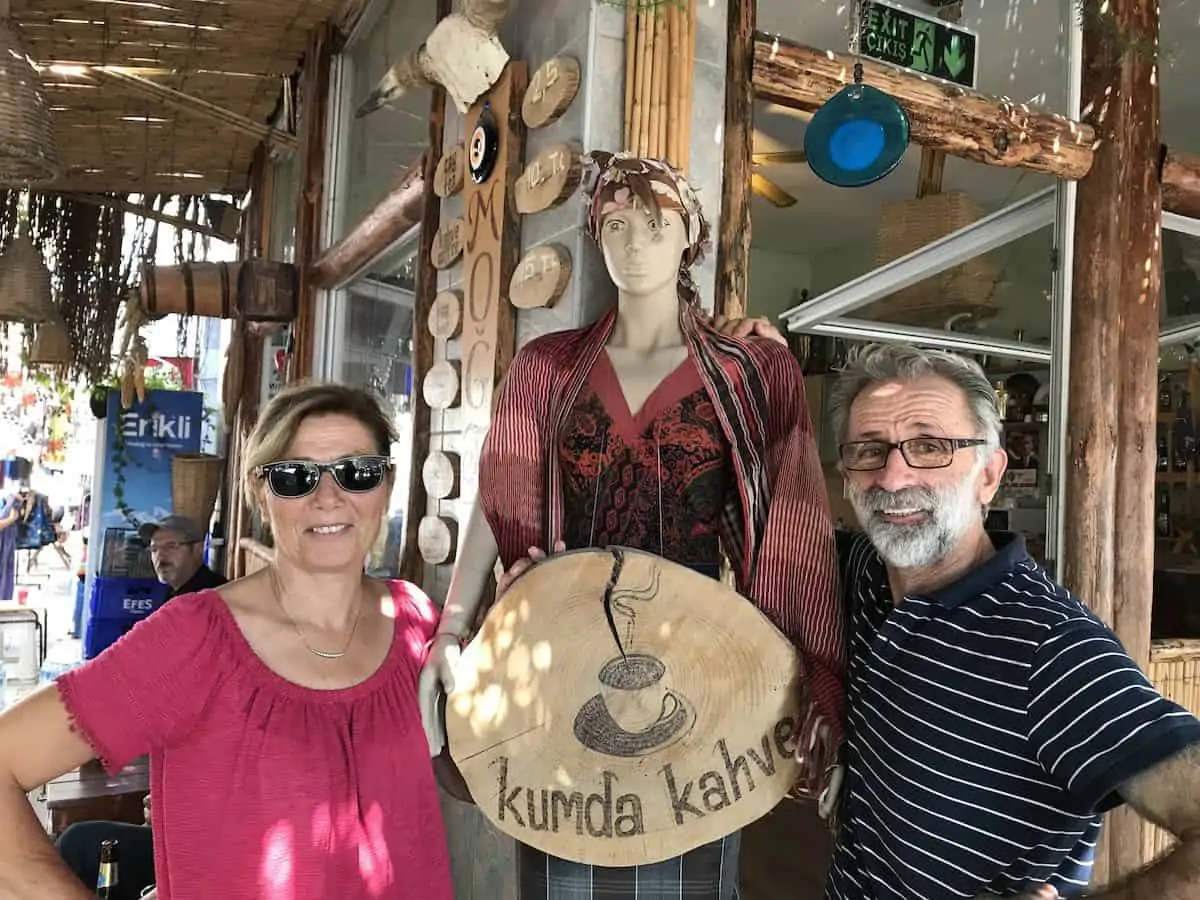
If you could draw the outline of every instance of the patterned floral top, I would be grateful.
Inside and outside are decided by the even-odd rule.
[[[702,385],[694,360],[689,357],[660,383],[636,413],[631,412],[607,353],[601,354],[569,415],[558,449],[564,484],[564,540],[568,548],[620,546],[647,551],[715,575],[720,565],[719,524],[730,480],[729,451],[713,405]]]

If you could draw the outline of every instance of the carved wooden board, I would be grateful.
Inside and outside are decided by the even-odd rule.
[[[457,218],[444,223],[439,229],[434,239],[432,254],[432,262],[436,269],[443,270],[453,266],[463,254],[464,247],[465,221],[461,218]]]
[[[571,57],[555,57],[543,63],[532,75],[522,106],[522,119],[528,128],[542,128],[556,121],[569,107],[576,97],[580,81],[580,66],[577,60]]]
[[[459,332],[461,325],[461,313],[462,297],[458,291],[450,290],[438,293],[432,304],[427,323],[430,334],[440,343],[454,338]]]
[[[553,145],[542,152],[528,165],[516,183],[515,196],[517,211],[523,215],[544,211],[560,204],[579,186],[583,169],[579,151],[573,146],[566,143]]]
[[[434,450],[426,457],[422,469],[422,478],[427,495],[433,500],[452,499],[458,497],[460,486],[460,478],[459,457],[457,453]]]
[[[460,143],[456,145],[444,154],[439,161],[435,169],[433,183],[433,189],[436,196],[443,199],[457,194],[463,189],[466,166],[466,157],[464,145]]]
[[[460,432],[455,448],[460,452],[463,477],[462,494],[465,499],[473,499],[480,446],[490,424],[494,391],[514,353],[514,310],[505,297],[520,254],[520,219],[515,214],[509,191],[522,165],[524,127],[518,114],[528,74],[524,63],[513,61],[507,68],[491,92],[471,109],[464,126],[468,135],[475,127],[486,99],[498,127],[499,149],[489,178],[480,185],[469,179],[462,194],[467,225],[463,265],[464,285],[464,306],[461,343],[462,385]]]
[[[436,516],[425,516],[420,522],[418,528],[418,547],[425,562],[431,565],[440,565],[453,562],[456,557],[458,529],[457,524],[454,520]]]
[[[458,401],[460,389],[460,380],[458,363],[442,359],[434,363],[425,377],[423,384],[423,396],[427,404],[433,409],[444,410],[453,407]]]
[[[527,309],[553,306],[562,295],[571,277],[572,264],[569,252],[560,245],[550,244],[536,247],[527,252],[519,264],[510,284],[510,301],[516,308]]]
[[[721,582],[639,550],[592,550],[556,554],[518,579],[488,613],[478,634],[464,650],[446,706],[446,727],[450,751],[481,812],[502,832],[559,858],[606,866],[645,864],[669,858],[734,832],[770,812],[797,782],[801,770],[794,757],[801,710],[801,662],[794,647],[757,608]]]

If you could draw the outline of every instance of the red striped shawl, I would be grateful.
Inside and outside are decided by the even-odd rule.
[[[722,519],[722,545],[734,569],[737,587],[793,642],[802,656],[812,702],[800,736],[805,746],[822,720],[830,725],[805,774],[811,788],[823,786],[824,768],[841,739],[844,708],[844,665],[843,621],[838,608],[835,545],[822,474],[805,401],[803,375],[789,349],[775,341],[735,339],[719,334],[687,304],[681,304],[681,326],[732,451],[738,492],[732,492]],[[493,422],[482,448],[479,477],[480,503],[494,534],[505,569],[527,554],[529,547],[550,548],[562,535],[562,492],[555,448],[562,425],[613,329],[616,309],[586,328],[549,334],[531,341],[517,353],[499,391]]]

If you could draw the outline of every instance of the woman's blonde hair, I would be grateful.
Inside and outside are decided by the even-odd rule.
[[[287,388],[276,395],[263,409],[253,430],[247,439],[243,453],[242,479],[246,496],[257,504],[258,467],[285,458],[303,422],[312,416],[341,415],[355,419],[367,429],[376,444],[375,450],[382,456],[390,455],[391,444],[397,440],[397,433],[390,417],[384,410],[375,396],[363,390],[335,384],[307,384]]]

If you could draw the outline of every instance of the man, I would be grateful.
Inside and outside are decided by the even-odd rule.
[[[827,885],[828,900],[927,899],[981,896],[1181,899],[1200,897],[1200,721],[1155,691],[1105,626],[1029,557],[1018,535],[985,533],[982,516],[1001,482],[1007,462],[996,399],[984,373],[974,362],[945,353],[879,345],[867,348],[845,368],[830,398],[848,495],[864,533],[845,540],[843,558],[850,644],[848,737],[839,833]],[[1180,839],[1176,849],[1121,885],[1087,891],[1101,813],[1124,802]]]
[[[139,530],[140,538],[149,544],[150,553],[158,580],[169,587],[168,599],[174,596],[218,587],[226,583],[226,579],[208,568],[203,561],[205,531],[191,519],[181,516],[171,515],[158,522],[145,524]]]

